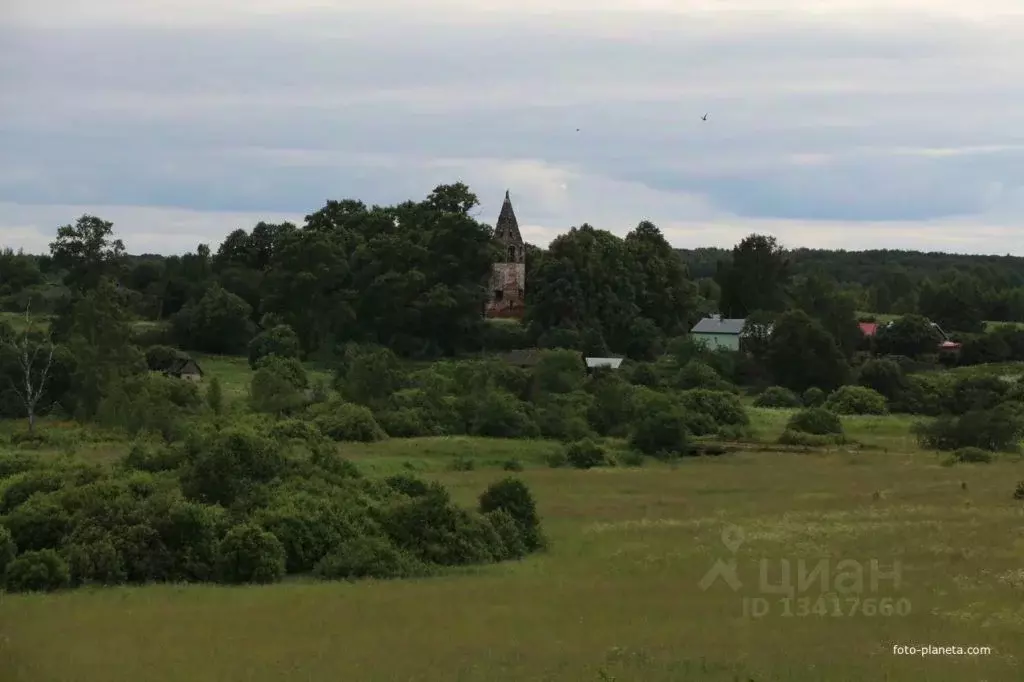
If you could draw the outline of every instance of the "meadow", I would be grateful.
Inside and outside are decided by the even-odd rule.
[[[907,416],[844,417],[848,435],[866,447],[790,452],[764,447],[631,468],[551,469],[545,459],[561,446],[553,442],[450,437],[403,439],[339,446],[345,455],[372,476],[410,469],[447,485],[458,500],[469,503],[494,479],[520,475],[533,489],[552,547],[527,559],[414,580],[325,583],[300,580],[266,587],[164,586],[83,589],[47,595],[0,595],[0,679],[12,682],[233,681],[300,680],[620,681],[1019,680],[1024,632],[1024,503],[1012,499],[1013,484],[1023,476],[1019,457],[1003,456],[993,463],[946,466],[936,454],[916,449]],[[44,423],[53,443],[40,456],[58,457],[69,448],[91,459],[110,461],[123,454],[127,443],[68,423]],[[245,362],[204,357],[202,366],[234,393],[245,389]],[[767,444],[780,434],[789,411],[750,408],[759,439]],[[894,655],[895,645],[989,647],[989,655]],[[735,559],[740,583],[734,591],[723,579],[702,588],[701,582],[717,561]],[[842,562],[863,569],[864,589],[837,595]],[[798,584],[797,570],[825,560],[833,573],[824,583]],[[791,597],[765,590],[779,584],[787,560],[797,592]],[[870,583],[872,560],[884,572],[875,590]],[[0,431],[0,441],[19,426],[7,422]],[[884,576],[898,562],[899,584]],[[744,615],[756,601],[765,614]],[[522,472],[502,470],[516,459]]]

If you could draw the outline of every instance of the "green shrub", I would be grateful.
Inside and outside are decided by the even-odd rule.
[[[284,549],[287,557],[286,567],[289,573],[298,573],[310,571],[318,561],[333,551],[339,544],[360,536],[369,529],[364,513],[356,507],[348,505],[342,497],[332,498],[305,491],[287,492],[281,491],[273,498],[266,508],[256,512],[252,520],[263,528],[273,533]]]
[[[176,470],[185,464],[185,453],[183,449],[163,444],[144,441],[138,441],[133,443],[129,451],[121,461],[124,468],[128,469],[155,473],[159,472]]]
[[[17,554],[17,547],[9,530],[4,526],[0,526],[0,577],[2,577],[8,564],[14,559]]]
[[[786,428],[793,431],[815,435],[843,435],[843,429],[841,421],[837,415],[825,408],[809,408],[796,413],[789,418]]]
[[[269,482],[284,472],[287,462],[275,441],[243,428],[233,428],[222,431],[203,444],[182,476],[182,489],[188,497],[204,502],[229,505],[255,485]]]
[[[1024,500],[1024,481],[1019,481],[1014,491],[1013,498],[1016,500]]]
[[[274,423],[271,427],[269,433],[271,437],[281,441],[298,440],[313,444],[322,440],[322,433],[316,425],[308,421],[300,419],[284,419]]]
[[[394,490],[410,497],[417,497],[425,495],[429,493],[431,489],[427,483],[418,477],[406,474],[398,474],[386,478],[385,483]]]
[[[500,390],[490,390],[482,395],[467,398],[469,433],[478,436],[506,438],[538,438],[541,434],[539,427],[527,411],[527,405],[510,393]]]
[[[9,531],[19,551],[35,551],[59,547],[64,537],[71,530],[71,518],[54,494],[36,494],[17,507],[9,514],[0,518]]]
[[[755,400],[753,404],[757,407],[772,408],[793,408],[800,407],[802,403],[799,397],[792,391],[786,388],[779,386],[772,386],[764,390]]]
[[[377,442],[384,439],[388,436],[378,424],[369,408],[351,403],[329,402],[323,404],[324,409],[315,417],[314,422],[323,434],[334,441]]]
[[[695,359],[687,362],[677,373],[674,383],[675,387],[684,390],[701,389],[715,391],[729,391],[734,387],[722,378],[711,366]]]
[[[527,484],[518,478],[509,477],[491,484],[479,498],[479,510],[483,515],[499,510],[507,512],[515,521],[521,530],[524,544],[528,551],[532,551],[543,548],[546,542],[541,530],[540,519],[534,498]]]
[[[645,459],[643,454],[639,452],[629,450],[616,454],[616,459],[619,464],[626,467],[637,468],[641,467],[645,464]]]
[[[341,542],[332,553],[320,560],[314,568],[314,575],[327,580],[347,580],[370,577],[380,579],[414,577],[429,573],[429,567],[412,555],[396,547],[386,538],[378,536],[360,536]]]
[[[18,474],[4,481],[0,486],[0,514],[7,514],[23,503],[35,493],[48,493],[56,491],[62,488],[64,484],[64,478],[60,472],[50,469],[39,469]]]
[[[40,468],[42,465],[40,458],[34,455],[22,452],[6,453],[0,452],[0,481],[20,473]]]
[[[966,447],[973,447],[993,451],[1016,451],[1024,431],[1024,418],[1019,407],[1014,407],[1012,403],[1003,403],[990,410],[974,410],[958,417],[943,416],[926,423],[916,424],[913,429],[921,446],[926,448],[945,451],[952,451]]]
[[[496,509],[485,514],[486,518],[501,540],[503,551],[498,558],[502,560],[517,559],[524,557],[530,552],[523,529],[519,522],[505,509]]]
[[[802,398],[803,406],[809,408],[822,406],[825,402],[827,398],[826,394],[820,387],[810,387],[803,393]]]
[[[887,406],[885,397],[876,391],[862,386],[847,385],[841,387],[831,394],[827,400],[824,407],[835,414],[846,415],[881,415],[887,413]]]
[[[683,391],[679,394],[680,404],[684,411],[708,415],[714,422],[716,427],[734,425],[746,425],[750,423],[749,417],[740,400],[739,396],[731,392],[700,389]]]
[[[124,583],[128,576],[123,557],[117,546],[117,541],[110,532],[95,526],[86,526],[74,532],[62,550],[70,570],[71,585],[76,586],[88,584],[113,585]]]
[[[907,387],[907,381],[903,371],[899,364],[892,359],[884,358],[877,358],[866,361],[859,369],[857,375],[857,384],[875,391],[889,400],[893,400],[899,397]]]
[[[632,447],[644,454],[663,458],[675,454],[684,454],[688,449],[690,432],[687,427],[687,415],[677,408],[671,408],[642,416],[638,419],[630,436],[629,442]]]
[[[521,461],[515,458],[507,460],[503,463],[502,467],[504,471],[520,472],[524,470],[524,467]]]
[[[561,468],[568,465],[568,460],[565,451],[560,449],[549,454],[545,460],[550,468]]]
[[[579,469],[587,469],[601,466],[607,463],[607,454],[605,448],[599,443],[591,439],[585,439],[570,444],[566,449],[566,461],[573,467]]]
[[[35,592],[52,591],[67,587],[70,583],[70,575],[68,565],[53,548],[24,552],[6,566],[4,585],[9,592]]]
[[[382,525],[391,541],[399,548],[425,562],[445,566],[458,566],[494,562],[502,552],[501,540],[494,528],[482,517],[454,506],[451,502],[446,491],[438,485],[426,495],[399,502],[386,511],[382,520]]]
[[[953,453],[953,458],[955,462],[962,463],[990,463],[993,459],[993,452],[970,446],[957,449]]]
[[[435,424],[431,424],[423,410],[408,408],[382,410],[374,414],[377,421],[386,434],[392,437],[405,438],[441,435],[441,429]]]
[[[217,559],[218,576],[222,582],[233,584],[251,583],[264,584],[276,582],[285,576],[286,556],[283,546],[273,533],[264,530],[255,524],[243,523],[229,530],[219,545]]]
[[[290,326],[282,324],[275,326],[256,335],[248,344],[248,358],[250,367],[255,369],[262,358],[273,355],[283,358],[298,358],[300,354],[300,341],[297,335]]]
[[[821,447],[845,443],[845,438],[840,434],[816,434],[808,433],[787,428],[783,432],[778,439],[778,443],[784,445],[815,447]]]
[[[466,472],[475,470],[476,461],[471,458],[464,455],[458,455],[460,456],[453,457],[449,465],[449,471]]]

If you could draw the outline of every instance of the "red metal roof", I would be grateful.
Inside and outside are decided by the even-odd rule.
[[[860,322],[859,326],[864,336],[873,336],[876,334],[878,325],[876,323]]]

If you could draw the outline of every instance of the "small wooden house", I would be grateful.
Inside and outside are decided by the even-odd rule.
[[[189,357],[180,357],[173,361],[163,373],[167,376],[197,382],[202,380],[203,372],[198,363],[193,359]]]

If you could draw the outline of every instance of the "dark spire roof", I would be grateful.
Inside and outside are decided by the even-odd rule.
[[[506,243],[511,243],[522,244],[522,238],[511,202],[508,189],[506,191],[505,198],[498,218],[494,229],[495,238]]]

